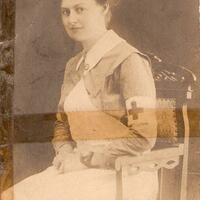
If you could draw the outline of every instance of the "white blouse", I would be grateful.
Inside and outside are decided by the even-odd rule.
[[[69,95],[65,98],[64,106],[64,110],[66,113],[69,112],[73,112],[90,111],[97,111],[97,108],[92,104],[89,96],[86,89],[84,84],[84,80],[82,78],[72,90]]]

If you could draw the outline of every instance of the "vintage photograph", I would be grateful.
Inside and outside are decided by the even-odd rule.
[[[29,1],[25,0],[0,0],[0,200],[167,200],[200,200],[200,71],[200,4],[199,0],[46,0]]]

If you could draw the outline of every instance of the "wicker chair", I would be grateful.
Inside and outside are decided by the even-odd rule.
[[[116,200],[123,200],[123,180],[122,182],[123,167],[130,166],[135,167],[137,173],[143,170],[152,171],[159,170],[160,174],[159,179],[159,193],[158,200],[169,199],[171,198],[166,198],[166,193],[163,192],[165,188],[163,184],[164,176],[164,168],[168,169],[181,168],[181,181],[178,183],[180,192],[175,199],[186,200],[187,196],[187,179],[188,157],[189,133],[189,122],[187,112],[187,106],[188,102],[192,97],[192,89],[196,80],[196,78],[194,74],[186,68],[165,63],[160,59],[150,54],[150,57],[152,61],[152,68],[156,86],[157,96],[157,105],[158,135],[156,144],[154,148],[150,153],[135,157],[127,156],[119,157],[116,161],[115,165],[116,173]]]

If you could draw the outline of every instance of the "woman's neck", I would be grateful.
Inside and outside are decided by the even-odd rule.
[[[82,44],[84,51],[87,51],[85,52],[89,51],[89,48],[90,50],[92,46],[107,32],[107,29],[103,30],[97,34],[95,35],[96,36],[86,41],[82,42]]]

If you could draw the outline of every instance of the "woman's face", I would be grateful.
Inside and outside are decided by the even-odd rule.
[[[76,41],[81,42],[83,42],[92,39],[96,37],[104,30],[106,26],[105,22],[106,10],[103,6],[99,5],[95,0],[62,0],[61,9],[62,14],[62,18],[65,29],[70,37]]]

